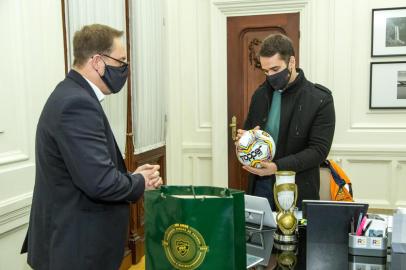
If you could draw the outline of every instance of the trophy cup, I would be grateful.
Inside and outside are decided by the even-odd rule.
[[[276,177],[276,181],[273,189],[274,195],[274,200],[278,210],[276,217],[278,228],[275,232],[275,241],[283,244],[287,244],[291,243],[293,244],[297,242],[297,228],[298,222],[295,216],[294,211],[296,204],[298,192],[297,190],[297,186],[295,183],[295,172],[291,171],[278,171],[275,173]]]

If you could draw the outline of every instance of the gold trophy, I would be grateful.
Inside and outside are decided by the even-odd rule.
[[[276,260],[277,260],[278,268],[276,269],[284,270],[288,270],[295,269],[295,267],[297,263],[297,255],[298,253],[296,245],[290,245],[293,246],[293,250],[284,250],[277,247]]]
[[[275,173],[276,177],[276,181],[273,189],[274,195],[274,200],[278,210],[276,217],[278,228],[275,232],[275,241],[284,244],[297,242],[297,229],[298,221],[294,214],[294,210],[296,205],[298,192],[297,187],[295,183],[295,172],[291,171],[278,171]]]

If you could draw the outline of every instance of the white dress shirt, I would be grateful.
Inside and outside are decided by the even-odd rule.
[[[104,100],[105,96],[101,90],[93,83],[91,81],[84,77],[85,79],[89,84],[92,88],[95,94],[99,101],[100,102],[102,102]]]

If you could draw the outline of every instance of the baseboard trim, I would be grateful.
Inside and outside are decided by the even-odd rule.
[[[5,233],[9,231],[22,226],[28,223],[31,206],[32,198],[32,192],[22,194],[0,202],[0,236]]]

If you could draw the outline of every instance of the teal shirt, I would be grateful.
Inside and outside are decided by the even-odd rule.
[[[265,127],[265,131],[269,133],[271,135],[277,145],[278,140],[280,124],[281,99],[282,93],[281,91],[274,91],[273,94],[271,108],[268,114],[268,118]]]

